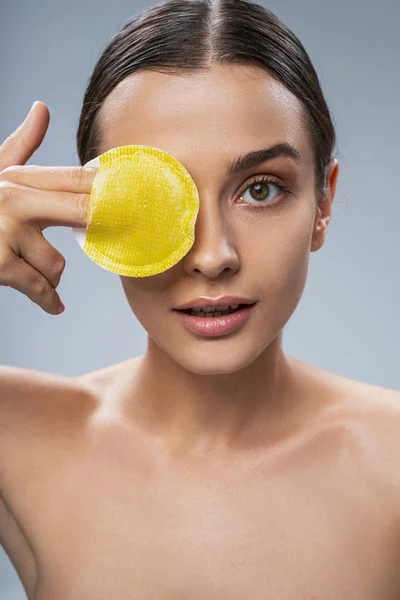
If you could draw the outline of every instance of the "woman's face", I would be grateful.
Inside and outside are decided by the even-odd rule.
[[[315,230],[320,214],[316,204],[314,165],[310,137],[302,120],[300,101],[264,71],[242,65],[218,66],[199,73],[174,75],[143,71],[130,75],[115,88],[105,100],[99,115],[101,138],[100,154],[114,147],[131,144],[154,146],[168,152],[180,161],[190,173],[199,192],[200,206],[195,228],[195,241],[189,252],[173,267],[158,275],[142,278],[120,277],[130,307],[148,333],[152,351],[165,353],[189,371],[200,374],[230,373],[248,365],[264,352],[277,337],[298,305],[305,285],[310,251],[318,249],[323,243]],[[204,337],[186,330],[174,308],[198,296],[218,297],[225,294],[244,296],[258,302],[244,326],[234,333],[215,337]],[[290,144],[300,154],[300,160],[281,156],[231,174],[227,173],[228,167],[244,154],[283,143]],[[255,177],[275,181],[269,184],[253,182]]]

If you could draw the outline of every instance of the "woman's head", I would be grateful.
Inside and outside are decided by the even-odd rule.
[[[131,144],[154,146],[168,152],[182,162],[194,179],[200,199],[194,244],[188,254],[174,267],[158,275],[141,279],[121,277],[129,303],[155,345],[193,372],[204,373],[232,372],[250,363],[275,341],[299,302],[305,284],[309,255],[323,244],[336,184],[338,165],[332,155],[335,144],[334,128],[316,73],[304,48],[296,36],[269,11],[261,6],[244,0],[169,0],[148,10],[126,25],[106,47],[95,68],[86,91],[77,134],[79,158],[82,164],[113,147]],[[203,338],[187,331],[171,309],[197,296],[219,297],[224,294],[248,296],[259,302],[242,330],[227,336]],[[297,158],[281,155],[235,172],[229,170],[241,155],[278,145],[294,148]]]

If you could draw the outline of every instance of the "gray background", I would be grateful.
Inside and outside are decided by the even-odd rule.
[[[311,254],[308,281],[300,303],[285,329],[283,344],[287,353],[326,370],[358,380],[400,390],[400,329],[399,308],[400,204],[398,159],[399,111],[400,3],[396,0],[367,1],[273,0],[267,3],[260,1],[294,30],[308,51],[319,75],[336,127],[338,140],[337,153],[341,168],[326,245],[320,251]],[[51,122],[44,142],[27,164],[79,165],[75,147],[75,137],[84,89],[98,56],[106,44],[131,15],[152,3],[128,0],[63,1],[47,0],[0,0],[0,140],[5,139],[24,119],[33,101],[42,100],[49,106]],[[69,228],[52,227],[45,231],[45,237],[66,257],[66,266],[58,291],[67,309],[61,316],[50,316],[23,295],[10,288],[0,288],[0,363],[73,376],[144,354],[147,335],[128,306],[118,277],[98,267],[83,254]],[[21,600],[26,598],[22,585],[4,551],[0,549],[0,596],[2,600]]]

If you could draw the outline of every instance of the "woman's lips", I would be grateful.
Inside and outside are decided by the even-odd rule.
[[[197,317],[182,311],[176,310],[173,311],[182,321],[184,325],[188,330],[203,336],[210,337],[224,335],[236,331],[242,327],[249,318],[256,304],[252,304],[239,309],[227,315],[216,317]]]

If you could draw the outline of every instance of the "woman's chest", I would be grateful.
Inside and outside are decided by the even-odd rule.
[[[40,574],[37,600],[99,600],[106,599],[215,600],[223,598],[261,600],[328,600],[342,598],[349,600],[394,600],[400,596],[400,583],[396,562],[397,542],[392,520],[378,491],[351,465],[321,465],[316,459],[307,464],[298,461],[283,463],[276,469],[264,468],[262,461],[255,467],[235,473],[214,472],[214,476],[198,477],[189,470],[176,476],[169,472],[146,475],[146,471],[131,471],[122,465],[91,462],[64,479],[40,516],[40,534],[35,545]]]

